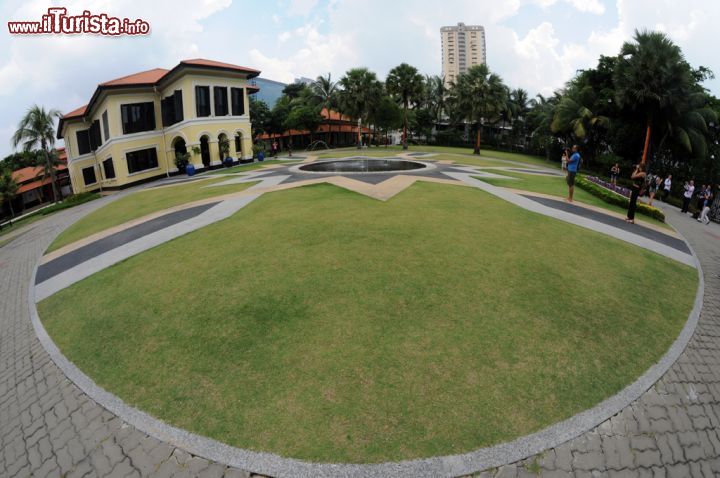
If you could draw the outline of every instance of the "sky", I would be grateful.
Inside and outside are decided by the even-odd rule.
[[[383,78],[392,67],[406,61],[425,74],[441,74],[440,27],[460,23],[484,25],[486,32],[488,66],[512,88],[523,87],[531,94],[551,94],[581,69],[595,66],[599,55],[616,55],[624,41],[630,40],[636,29],[664,30],[681,48],[692,66],[706,66],[720,75],[720,57],[717,53],[715,30],[720,23],[720,2],[711,0],[477,0],[221,0],[0,0],[0,16],[3,30],[0,41],[0,159],[13,151],[10,140],[20,118],[34,104],[67,112],[87,103],[98,83],[156,67],[171,68],[181,60],[200,57],[256,68],[267,78],[288,83],[301,76],[311,78],[330,73],[335,80],[351,67],[366,66]],[[144,37],[76,35],[13,36],[7,30],[7,21],[38,20],[51,7],[66,7],[69,14],[80,14],[83,10],[150,22],[150,34]],[[720,78],[704,83],[713,94],[720,97]]]

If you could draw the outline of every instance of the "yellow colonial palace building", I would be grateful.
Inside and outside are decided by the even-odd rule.
[[[228,156],[235,161],[253,158],[248,95],[258,90],[247,81],[259,75],[260,71],[235,65],[202,59],[183,60],[171,70],[159,68],[134,74],[99,84],[88,104],[62,116],[58,128],[58,138],[64,138],[73,190],[77,193],[105,188],[114,189],[177,172],[176,158],[179,152],[198,170],[219,166]]]

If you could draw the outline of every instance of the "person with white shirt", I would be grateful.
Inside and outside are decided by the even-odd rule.
[[[668,175],[666,179],[664,181],[664,192],[663,201],[667,202],[667,200],[669,196],[671,191],[672,179],[672,175]]]
[[[684,187],[683,202],[683,206],[681,212],[684,213],[688,213],[689,205],[694,193],[695,188],[694,185],[694,180],[689,180],[691,181],[685,183]]]

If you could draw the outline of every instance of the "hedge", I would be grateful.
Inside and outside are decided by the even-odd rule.
[[[576,177],[576,183],[580,188],[601,199],[608,203],[617,205],[624,208],[629,208],[629,199],[600,186],[580,176]],[[646,204],[638,202],[637,207],[637,212],[665,223],[665,216],[662,211]]]
[[[93,192],[87,192],[83,193],[77,194],[65,198],[63,202],[52,205],[42,209],[38,212],[43,215],[47,215],[55,212],[61,210],[76,206],[99,198],[101,197],[99,193]]]

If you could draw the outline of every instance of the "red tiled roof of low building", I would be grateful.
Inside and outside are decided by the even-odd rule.
[[[156,83],[170,71],[162,68],[156,68],[149,70],[140,72],[114,79],[100,84],[100,86],[112,86],[135,85],[147,84],[151,85]]]

